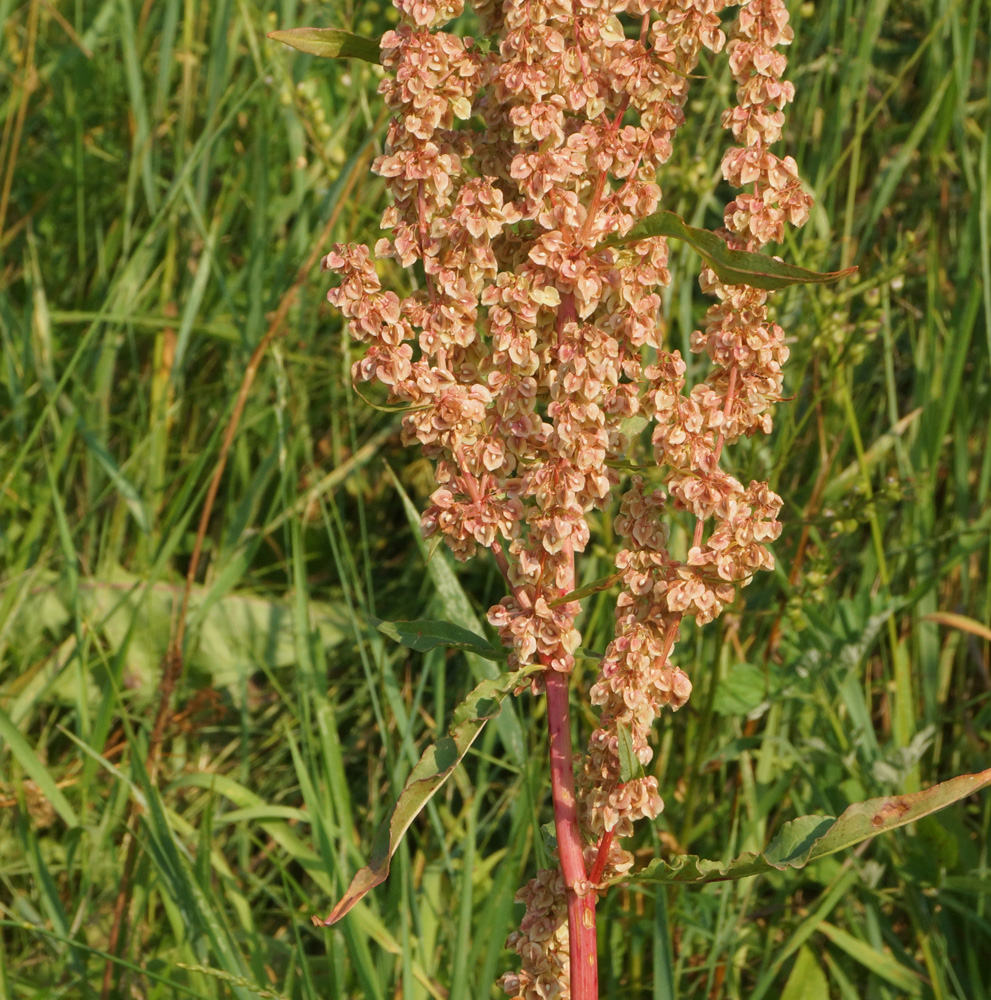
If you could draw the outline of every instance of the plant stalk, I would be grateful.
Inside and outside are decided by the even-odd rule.
[[[550,745],[550,764],[555,826],[560,863],[566,888],[568,917],[571,989],[572,1000],[598,1000],[595,904],[596,895],[587,882],[580,831],[578,826],[568,696],[568,677],[560,672],[548,669],[545,673]]]

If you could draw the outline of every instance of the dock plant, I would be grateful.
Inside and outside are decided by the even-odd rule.
[[[794,97],[783,51],[793,37],[784,0],[475,0],[476,38],[464,34],[464,0],[394,0],[399,22],[375,46],[340,31],[308,29],[274,33],[307,52],[378,59],[386,71],[378,90],[391,116],[383,153],[373,163],[392,195],[376,246],[334,245],[322,262],[337,280],[328,297],[364,349],[352,370],[354,382],[384,385],[388,404],[403,407],[402,439],[432,461],[436,487],[420,520],[424,537],[442,539],[458,561],[491,558],[505,582],[505,595],[486,615],[507,651],[506,674],[474,691],[452,730],[453,758],[460,761],[487,716],[479,707],[528,690],[545,699],[555,834],[551,867],[537,872],[516,895],[526,911],[507,943],[519,960],[499,981],[510,998],[597,997],[596,903],[611,885],[624,880],[703,881],[796,866],[923,814],[990,781],[988,773],[961,786],[861,804],[838,819],[808,816],[789,824],[769,850],[722,867],[695,859],[660,860],[638,874],[623,841],[662,813],[664,792],[651,772],[654,720],[686,705],[698,665],[678,651],[682,625],[712,623],[758,572],[772,568],[783,500],[762,480],[743,482],[722,467],[721,458],[740,438],[771,434],[773,410],[785,397],[786,336],[772,315],[771,293],[786,284],[837,279],[788,265],[762,250],[808,219],[813,199],[781,144],[786,109]],[[681,132],[693,130],[688,96],[708,83],[699,67],[706,53],[728,59],[736,91],[720,122],[728,135],[721,170],[730,197],[714,232],[694,228],[664,208],[664,169]],[[712,301],[690,339],[690,351],[709,359],[703,378],[688,385],[686,359],[672,347],[663,317],[672,238],[699,252],[701,291]],[[431,748],[413,773],[368,866],[325,922],[340,919],[360,896],[387,875],[389,859],[416,812],[450,772],[450,757]],[[569,690],[576,654],[584,655],[579,624],[583,595],[615,585],[615,630],[588,691]],[[590,588],[579,588],[576,565],[590,545],[594,515],[617,501],[615,572]],[[449,626],[390,622],[390,634],[411,645],[485,643]],[[572,696],[594,705],[598,723],[576,757],[569,708]],[[383,286],[383,260],[412,270],[414,290],[404,295]],[[688,520],[686,544],[673,544],[671,515]]]

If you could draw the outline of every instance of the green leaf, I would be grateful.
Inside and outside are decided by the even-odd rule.
[[[668,211],[659,211],[649,216],[623,236],[612,237],[601,243],[602,247],[624,246],[645,239],[660,236],[674,237],[688,243],[696,250],[724,283],[731,285],[746,285],[773,291],[793,284],[834,282],[855,273],[856,267],[837,272],[819,273],[784,263],[762,254],[730,250],[722,239],[711,231],[689,226],[677,215]],[[633,249],[619,251],[616,262],[621,265],[633,262],[637,256]]]
[[[7,749],[19,763],[23,770],[36,784],[41,792],[59,815],[70,828],[78,826],[79,821],[73,809],[59,788],[52,775],[7,714],[0,707],[0,750]]]
[[[424,653],[438,646],[474,653],[494,661],[504,660],[509,651],[497,648],[475,633],[450,622],[428,620],[398,621],[385,621],[369,616],[369,621],[381,632],[400,644]]]
[[[795,964],[779,1000],[829,1000],[828,980],[815,954],[810,948],[803,946],[800,950]]]
[[[526,683],[529,676],[543,668],[531,666],[515,672],[502,674],[495,679],[482,681],[455,710],[449,735],[427,748],[411,772],[405,786],[389,816],[376,835],[369,864],[356,873],[347,891],[325,919],[314,918],[314,923],[327,926],[336,923],[373,888],[383,882],[388,876],[391,860],[409,826],[431,798],[450,777],[488,720],[498,715],[503,701],[516,688]]]
[[[407,403],[399,404],[380,404],[373,401],[366,396],[356,387],[352,387],[353,391],[359,396],[366,405],[378,411],[388,413],[405,413],[428,409],[427,405],[418,405],[414,406]]]
[[[284,43],[302,52],[323,58],[357,58],[372,63],[380,63],[380,50],[378,41],[337,29],[327,28],[300,27],[269,32],[267,37]]]
[[[163,888],[179,910],[185,926],[193,939],[202,938],[224,970],[238,977],[246,976],[247,966],[224,914],[198,879],[187,850],[170,820],[169,814],[158,788],[154,785],[132,743],[131,765],[136,783],[143,793],[146,810],[142,817],[142,844],[157,872]],[[234,986],[232,992],[241,1000],[252,1000],[242,986]]]
[[[652,471],[658,469],[657,465],[638,464],[630,461],[618,459],[607,459],[604,464],[608,467],[631,473],[638,474]]]
[[[79,435],[124,501],[141,532],[146,535],[150,533],[151,525],[149,512],[137,489],[122,471],[113,457],[94,435],[80,424]]]
[[[580,646],[573,654],[576,659],[582,659],[601,660],[604,654]]]
[[[746,663],[739,663],[732,667],[726,677],[719,681],[713,699],[713,711],[722,716],[745,716],[765,700],[767,685],[766,673],[761,667]]]
[[[871,799],[848,807],[839,819],[821,816],[805,816],[785,824],[765,852],[748,852],[727,863],[701,859],[692,855],[682,856],[669,863],[657,858],[642,871],[616,880],[620,882],[685,883],[705,883],[738,879],[777,870],[799,869],[813,861],[838,852],[879,834],[911,823],[991,785],[991,768],[983,772],[954,778],[917,793]]]
[[[620,781],[624,783],[644,777],[645,773],[641,763],[633,748],[632,738],[629,729],[622,723],[617,723],[618,747],[618,754],[620,762]]]
[[[923,993],[923,984],[919,977],[910,969],[901,964],[890,953],[877,950],[870,944],[823,920],[816,928],[835,945],[874,974],[892,984],[904,994],[918,996]]]
[[[26,676],[6,707],[14,726],[22,726],[42,696],[72,703],[82,698],[96,704],[101,696],[92,672],[65,669],[72,662],[77,639],[71,634],[73,587],[79,613],[111,655],[126,649],[126,680],[128,698],[141,705],[154,696],[159,687],[161,654],[168,644],[178,589],[171,581],[148,582],[118,567],[108,566],[102,578],[83,578],[77,581],[48,572],[38,573],[33,601],[22,603],[7,623],[8,633],[18,647],[37,657],[50,647],[51,635],[70,628],[70,634],[45,669]],[[244,679],[262,666],[281,670],[297,663],[292,608],[287,602],[248,592],[223,592],[222,580],[215,578],[211,587],[193,587],[190,603],[190,642],[187,647],[186,668],[209,676],[212,687],[229,689],[234,700],[239,702]],[[309,601],[311,624],[326,649],[339,645],[351,629],[350,613],[343,603]]]
[[[482,626],[452,566],[445,546],[438,547],[431,557],[421,533],[419,512],[407,494],[392,468],[385,462],[385,467],[400,497],[414,538],[426,562],[426,571],[432,582],[446,618],[477,634],[482,631]],[[526,744],[521,723],[511,703],[505,712],[500,713],[496,721],[496,728],[511,760],[517,767],[522,767],[526,759]],[[466,652],[465,657],[475,679],[494,679],[498,677],[498,669],[483,658]]]
[[[581,600],[594,593],[610,588],[622,579],[622,572],[616,572],[563,595],[549,602],[549,606],[553,607],[568,603],[572,601]]]

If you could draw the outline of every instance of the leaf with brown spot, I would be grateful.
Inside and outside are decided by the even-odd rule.
[[[983,772],[956,777],[920,792],[897,796],[879,797],[849,806],[838,819],[824,816],[804,816],[785,824],[765,852],[748,852],[728,863],[704,860],[692,855],[681,856],[670,862],[655,858],[644,870],[616,880],[616,882],[703,883],[738,879],[777,870],[800,869],[811,862],[853,846],[878,834],[914,822],[991,785],[991,768]]]

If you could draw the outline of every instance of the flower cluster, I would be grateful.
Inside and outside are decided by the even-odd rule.
[[[616,608],[616,631],[590,695],[601,716],[580,767],[578,805],[591,892],[632,863],[613,838],[629,836],[637,819],[656,817],[664,806],[652,775],[623,781],[619,741],[628,738],[642,766],[651,762],[650,728],[663,707],[682,707],[692,690],[689,678],[671,659],[682,619],[710,622],[759,569],[771,567],[781,501],[762,483],[743,484],[719,467],[724,444],[771,428],[770,409],[782,394],[783,333],[770,317],[766,292],[745,285],[727,286],[707,267],[701,274],[702,290],[716,297],[690,347],[711,360],[709,376],[686,391],[686,361],[664,345],[660,290],[670,282],[667,241],[653,236],[610,250],[661,203],[658,172],[670,156],[700,53],[726,49],[738,90],[722,122],[737,143],[723,157],[724,178],[741,191],[725,209],[723,237],[732,248],[751,250],[782,237],[784,222],[802,224],[810,208],[793,160],[772,154],[794,88],[782,79],[790,33],[784,0],[744,0],[727,41],[720,24],[726,0],[474,0],[487,46],[437,29],[462,13],[463,0],[395,0],[401,23],[382,38],[383,97],[393,116],[384,153],[373,164],[393,194],[374,255],[418,270],[422,286],[403,298],[383,287],[367,247],[335,246],[323,263],[341,278],[328,297],[349,321],[353,337],[367,345],[352,377],[383,383],[392,402],[407,404],[402,436],[436,462],[437,487],[422,518],[423,534],[441,536],[459,560],[490,549],[510,591],[487,615],[519,666],[534,663],[562,675],[572,671],[576,648],[575,557],[589,545],[588,513],[609,505],[631,449],[630,417],[648,420],[657,474],[653,487],[637,477],[628,483],[614,527],[624,543],[615,560],[623,585]],[[580,891],[556,870],[539,873],[521,893],[527,917],[509,943],[522,957],[522,970],[501,980],[510,995],[528,1000],[570,995],[565,893]],[[664,514],[668,505],[695,518],[693,542],[680,559],[670,552]]]
[[[505,991],[513,996],[527,996],[544,998],[567,998],[570,975],[564,880],[559,868],[540,870],[515,896],[515,902],[524,904],[525,912],[519,928],[508,937],[507,947],[516,950],[522,960],[522,972],[507,973],[499,980]],[[615,874],[626,873],[632,866],[632,857],[614,842],[609,849],[608,867]],[[585,851],[587,866],[591,871],[598,853],[598,848],[591,844]]]

